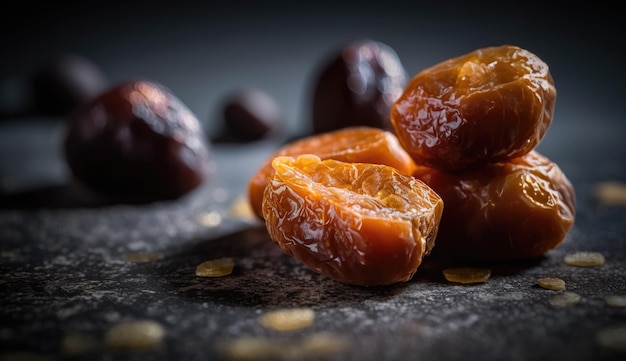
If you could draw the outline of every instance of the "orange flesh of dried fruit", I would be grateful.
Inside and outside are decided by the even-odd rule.
[[[443,208],[443,201],[432,189],[419,180],[402,174],[391,166],[363,163],[349,163],[329,159],[323,160],[313,155],[303,155],[296,158],[285,156],[275,157],[272,163],[275,172],[269,177],[263,198],[262,209],[266,227],[271,238],[286,253],[291,255],[311,269],[343,283],[367,286],[386,285],[410,280],[424,258],[432,250]]]
[[[356,126],[311,136],[294,141],[283,146],[270,156],[248,182],[248,197],[254,212],[259,218],[263,220],[262,208],[263,194],[268,178],[274,171],[271,164],[272,160],[278,156],[297,156],[305,154],[313,154],[323,159],[332,159],[347,162],[382,164],[396,168],[399,172],[405,175],[411,175],[415,165],[411,157],[402,147],[393,133],[376,128],[363,126]]]

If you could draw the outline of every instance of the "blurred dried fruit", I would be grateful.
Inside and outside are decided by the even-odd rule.
[[[560,294],[553,296],[550,300],[550,304],[555,307],[566,307],[571,306],[577,304],[581,301],[581,296],[575,293],[566,291]]]
[[[312,111],[312,119],[313,133],[317,134],[352,126],[368,126],[393,131],[388,114],[392,104],[401,94],[407,81],[407,74],[397,54],[389,45],[374,40],[363,40],[348,44],[332,55],[328,62],[322,65],[319,74],[315,74],[316,77],[313,90]]]
[[[71,53],[66,53],[55,58],[36,71],[32,79],[34,102],[32,111],[38,114],[51,115],[64,115],[69,114],[80,106],[86,103],[102,93],[109,87],[109,82],[102,69],[93,61],[83,56]]]
[[[283,146],[269,157],[249,181],[248,186],[248,194],[251,206],[258,217],[263,220],[262,209],[263,193],[268,179],[274,172],[271,163],[274,158],[280,156],[296,156],[306,154],[313,154],[323,159],[332,159],[347,162],[382,164],[396,168],[399,172],[405,175],[411,175],[415,166],[414,162],[398,142],[396,137],[392,133],[378,128],[368,127],[350,127],[330,132],[311,136],[294,141]]]
[[[223,108],[223,114],[224,126],[223,133],[214,141],[240,141],[245,142],[258,140],[272,136],[278,136],[283,134],[285,121],[281,110],[277,102],[268,94],[260,89],[250,88],[243,88],[228,94],[224,101]]]
[[[270,311],[261,316],[260,321],[262,325],[268,328],[279,331],[292,331],[308,327],[312,325],[315,319],[315,312],[309,308],[295,308],[291,309],[282,309]]]
[[[156,349],[162,345],[166,332],[162,325],[156,321],[148,320],[139,320],[120,323],[115,325],[108,330],[105,336],[105,342],[108,348],[113,351],[140,352]]]
[[[386,285],[410,280],[424,257],[433,247],[443,207],[442,199],[422,182],[412,177],[403,175],[391,166],[363,163],[349,163],[332,160],[323,160],[313,155],[304,155],[297,158],[282,156],[273,159],[272,164],[275,171],[269,178],[262,203],[263,214],[269,235],[283,250],[313,270],[341,282],[364,286]]]
[[[528,259],[540,257],[560,244],[574,223],[575,213],[575,196],[573,187],[557,165],[535,150],[526,155],[506,162],[486,165],[473,171],[450,173],[427,167],[416,167],[415,177],[422,180],[437,192],[442,198],[445,205],[433,255],[464,260],[487,261],[499,261],[517,259]]]
[[[547,64],[533,53],[515,46],[504,46],[482,48],[461,56],[450,59],[423,70],[410,80],[403,93],[391,108],[391,121],[401,143],[417,163],[447,171],[464,170],[481,164],[505,161],[526,154],[535,148],[543,138],[552,121],[556,97],[556,89]]]
[[[74,113],[67,125],[64,146],[65,158],[74,176],[89,187],[104,194],[150,200],[173,199],[181,196],[196,188],[212,175],[213,169],[209,145],[197,118],[172,92],[161,84],[145,81],[131,81],[116,85],[100,95]]]

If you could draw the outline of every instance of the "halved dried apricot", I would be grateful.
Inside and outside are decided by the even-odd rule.
[[[313,270],[341,282],[349,284],[369,286],[391,284],[410,280],[425,255],[429,254],[434,244],[443,208],[443,201],[433,190],[421,181],[410,176],[403,175],[391,166],[363,163],[349,163],[329,159],[325,160],[313,155],[308,154],[297,157],[280,156],[273,159],[272,166],[275,171],[269,178],[265,189],[262,208],[267,230],[272,240],[279,245],[284,252],[291,255]]]
[[[414,175],[425,182],[441,196],[445,205],[433,255],[464,260],[495,261],[538,258],[561,243],[574,223],[575,215],[575,193],[572,185],[557,165],[535,150],[526,155],[504,162],[487,165],[475,170],[464,172],[450,173],[427,167],[418,167]]]
[[[248,184],[248,197],[255,214],[262,219],[262,208],[263,194],[268,178],[274,171],[271,164],[272,160],[278,156],[296,156],[306,154],[313,154],[323,159],[332,159],[347,162],[353,162],[383,164],[396,168],[399,172],[405,175],[411,175],[414,169],[415,164],[410,156],[402,147],[393,133],[375,127],[357,126],[311,136],[294,141],[283,146],[270,156],[250,180]]]
[[[552,120],[556,98],[556,90],[548,65],[536,55],[516,46],[504,45],[479,49],[464,55],[445,61],[423,70],[410,80],[403,93],[391,107],[391,120],[401,144],[405,147],[416,163],[448,171],[464,170],[477,165],[503,161],[526,154],[537,146],[544,136]]]

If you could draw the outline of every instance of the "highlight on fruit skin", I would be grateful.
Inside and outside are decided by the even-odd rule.
[[[379,128],[364,126],[354,126],[307,137],[285,144],[269,157],[266,160],[248,182],[248,196],[251,207],[259,219],[263,219],[262,208],[263,194],[268,178],[274,171],[271,164],[272,160],[278,156],[296,156],[304,154],[313,154],[323,159],[331,159],[348,162],[383,164],[394,167],[401,173],[405,175],[411,175],[416,165],[411,157],[400,144],[394,133]]]
[[[488,163],[500,162],[527,154],[540,143],[552,122],[557,94],[555,84],[547,64],[534,53],[513,45],[502,45],[478,49],[466,54],[441,62],[421,71],[410,80],[403,93],[391,107],[391,121],[400,142],[417,163],[447,171],[461,171]]]
[[[562,243],[575,222],[576,204],[574,188],[566,176],[556,164],[537,151],[532,151],[527,155],[504,162],[489,164],[471,171],[451,173],[427,167],[418,167],[413,175],[427,184],[441,196],[445,204],[433,256],[451,259],[494,262],[501,261],[537,259]]]
[[[310,269],[346,284],[369,286],[387,285],[410,280],[424,258],[433,248],[443,210],[443,201],[434,191],[420,180],[402,174],[390,166],[365,163],[349,163],[330,159],[324,160],[314,155],[307,154],[296,157],[280,156],[273,159],[272,164],[275,171],[269,178],[265,190],[262,206],[266,227],[271,238],[286,253],[294,257]]]

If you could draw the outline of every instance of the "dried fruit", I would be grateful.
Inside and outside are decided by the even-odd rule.
[[[539,144],[551,123],[556,99],[556,89],[547,64],[533,53],[515,46],[505,45],[479,49],[464,55],[445,61],[423,70],[410,80],[403,93],[391,108],[391,120],[400,141],[417,163],[447,171],[456,171],[487,163],[501,162],[528,153]]]
[[[195,272],[196,276],[203,277],[221,277],[226,276],[231,274],[234,268],[234,262],[233,258],[227,257],[216,259],[206,261],[197,266]]]
[[[223,105],[223,112],[224,128],[220,137],[217,141],[238,141],[245,142],[254,141],[269,137],[273,135],[277,136],[281,134],[285,122],[283,114],[276,100],[267,93],[259,89],[253,88],[243,88],[230,93],[225,99]]]
[[[573,266],[582,267],[598,267],[604,265],[605,261],[605,257],[601,253],[595,252],[586,252],[582,251],[568,254],[564,256],[564,262],[569,265]]]
[[[566,286],[565,281],[559,278],[549,277],[545,277],[537,279],[537,284],[542,288],[551,290],[560,291],[565,290]]]
[[[168,89],[158,83],[143,81],[130,81],[112,87],[75,112],[68,122],[64,142],[65,158],[72,172],[77,179],[93,189],[104,194],[149,200],[173,199],[181,196],[196,188],[212,175],[213,169],[209,145],[198,120],[188,108]]]
[[[374,40],[362,40],[343,47],[328,60],[321,68],[319,74],[315,74],[316,78],[313,89],[312,110],[312,119],[313,133],[318,134],[353,126],[368,126],[393,131],[388,114],[392,104],[401,94],[407,81],[407,74],[397,54],[389,45]]]
[[[486,268],[464,267],[460,267],[458,268],[448,268],[443,270],[442,272],[446,280],[450,282],[465,284],[483,283],[486,282],[491,275],[491,270]]]
[[[260,319],[261,324],[265,327],[279,331],[291,331],[308,327],[312,325],[315,319],[315,312],[309,308],[296,308],[292,309],[283,309],[271,311],[264,314]]]
[[[258,217],[262,219],[262,206],[263,194],[268,178],[274,172],[271,163],[276,156],[296,156],[304,154],[313,154],[323,159],[332,159],[347,162],[352,162],[382,164],[394,167],[402,174],[411,175],[414,169],[415,165],[412,159],[400,145],[396,137],[393,133],[376,128],[368,127],[351,127],[335,131],[311,136],[291,142],[283,146],[270,156],[250,180],[248,184],[248,194],[251,206]]]
[[[344,283],[369,286],[390,284],[409,280],[433,246],[443,208],[441,198],[422,182],[412,177],[403,175],[391,166],[363,163],[350,163],[333,160],[323,160],[313,155],[302,155],[297,158],[282,156],[273,159],[272,164],[275,171],[268,181],[262,204],[263,215],[269,235],[286,253],[291,255],[313,270]]]
[[[445,205],[433,255],[463,260],[494,261],[537,258],[558,246],[564,239],[567,233],[573,225],[575,216],[575,196],[573,187],[559,167],[547,158],[535,151],[526,155],[506,162],[486,165],[472,171],[452,173],[426,167],[416,167],[415,177],[422,180],[437,192],[442,198]]]

